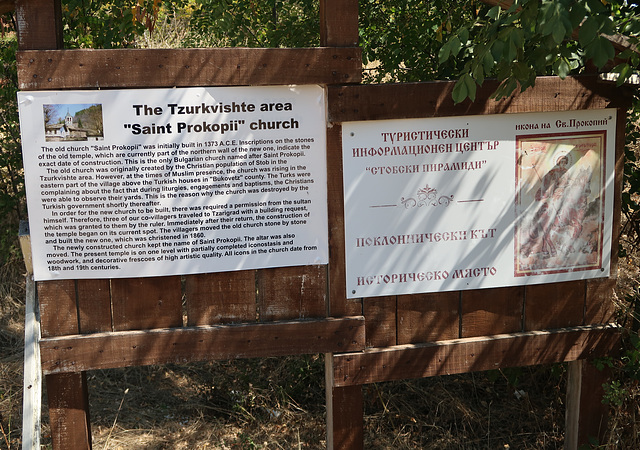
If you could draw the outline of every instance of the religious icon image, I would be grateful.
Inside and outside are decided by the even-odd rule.
[[[602,247],[604,223],[604,159],[606,131],[584,133],[526,136],[519,136],[516,140],[516,184],[517,194],[516,198],[515,255],[515,276],[523,276],[596,269],[602,266]]]

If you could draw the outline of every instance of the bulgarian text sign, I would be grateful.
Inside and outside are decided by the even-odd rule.
[[[320,86],[292,86],[88,91],[24,92],[18,94],[35,279],[53,279],[158,276],[327,263],[326,161],[324,92]]]
[[[347,295],[351,298],[493,287],[552,282],[608,276],[611,250],[616,110],[600,110],[358,122],[343,123]]]

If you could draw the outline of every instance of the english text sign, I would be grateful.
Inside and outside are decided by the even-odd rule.
[[[19,98],[25,173],[36,279],[158,276],[327,263],[326,162],[324,92],[320,86],[212,88],[39,92],[21,92]]]

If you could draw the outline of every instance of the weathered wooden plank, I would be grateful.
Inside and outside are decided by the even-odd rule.
[[[47,388],[48,407],[53,449],[62,450],[70,448],[85,449],[91,449],[89,406],[87,392],[86,378],[84,372],[61,375],[46,375],[45,380]],[[76,284],[74,280],[38,281],[37,286],[40,305],[41,331],[44,338],[52,336],[75,335],[79,332],[78,313],[76,305]],[[40,347],[42,364],[47,364],[46,356],[42,356],[42,349]]]
[[[358,45],[359,32],[358,25],[358,0],[320,0],[319,6],[320,12],[320,37],[322,46],[333,47],[354,47]]]
[[[519,332],[523,330],[524,294],[525,290],[523,286],[465,291],[461,292],[462,318],[461,337],[470,337]]]
[[[330,48],[323,47],[294,49],[278,48],[221,48],[199,49],[137,49],[25,51],[17,54],[20,90],[100,88],[122,88],[257,85],[315,84],[336,83],[358,83],[361,78],[361,50],[357,48]]]
[[[85,373],[65,373],[63,374],[51,374],[46,376],[46,381],[49,412],[49,422],[51,430],[52,446],[56,450],[79,449],[91,449],[91,434],[89,414],[88,395]]]
[[[298,266],[259,270],[257,276],[259,307],[259,321],[264,322],[283,320],[326,317],[326,266]]]
[[[108,279],[97,279],[95,280],[77,280],[77,293],[79,332],[84,333],[103,332],[112,330],[111,315],[111,306],[110,283]]]
[[[327,436],[327,450],[344,449],[357,450],[363,448],[364,429],[363,410],[363,394],[361,386],[351,386],[339,388],[334,385],[333,372],[333,355],[327,354],[325,358],[325,388]]]
[[[23,449],[40,449],[41,425],[42,381],[41,363],[39,346],[40,334],[40,325],[38,318],[35,285],[32,273],[26,275],[25,310],[25,331],[23,375],[23,403],[22,426],[22,435]]]
[[[61,12],[61,0],[15,0],[15,7],[17,27],[18,44],[20,50],[53,49],[59,49],[63,47],[63,42]]]
[[[210,325],[224,323],[251,322],[257,320],[256,288],[255,271],[236,271],[231,272],[190,275],[185,277],[185,296],[187,315],[187,326]]]
[[[619,330],[612,326],[588,326],[544,332],[527,332],[444,341],[429,344],[407,345],[378,349],[368,349],[360,353],[346,353],[334,356],[334,382],[337,387],[413,378],[417,378],[487,370],[499,368],[545,364],[597,357],[609,354],[617,347],[620,339]]]
[[[397,305],[395,296],[382,297],[368,298],[363,299],[363,308],[366,325],[366,347],[377,347],[392,346],[397,344],[396,323],[396,317]]]
[[[192,327],[169,329],[136,330],[68,336],[41,340],[41,347],[43,372],[47,374],[143,365],[171,363],[184,363],[203,360],[217,360],[331,352],[356,351],[364,349],[364,317],[335,318],[313,320]]]
[[[614,322],[616,310],[616,306],[614,302],[614,290],[616,283],[615,278],[603,278],[599,279],[587,280],[586,287],[585,324],[604,324]]]
[[[327,450],[363,450],[364,438],[363,397],[362,386],[349,386],[347,387],[335,387],[328,389],[330,397],[327,400]]]
[[[76,300],[76,288],[74,280],[53,280],[51,281],[43,281],[37,282],[37,288],[38,298],[41,320],[41,332],[43,337],[46,337],[79,333]]]
[[[431,117],[547,111],[560,111],[578,109],[593,109],[617,106],[628,102],[628,96],[625,89],[620,89],[598,82],[598,77],[568,77],[564,80],[554,77],[538,77],[534,87],[503,100],[495,101],[489,98],[497,86],[496,81],[488,80],[478,90],[475,102],[465,101],[456,105],[452,101],[451,93],[455,83],[440,81],[420,83],[344,86],[328,86],[328,116],[330,122],[410,118],[417,117]]]
[[[603,443],[607,425],[609,406],[603,403],[604,390],[603,385],[610,375],[608,370],[598,370],[590,360],[580,360],[569,363],[568,368],[567,393],[567,402],[565,418],[566,427],[564,449],[591,448],[591,438],[595,438],[598,442]]]
[[[438,293],[407,295],[397,296],[398,344],[414,344],[459,338],[460,332],[460,292],[443,292]]]
[[[183,322],[182,315],[182,295],[180,277],[176,276],[166,277],[127,279],[111,279],[111,286],[113,317],[113,329],[117,331],[137,329],[176,327],[182,326]]]
[[[584,315],[586,291],[586,282],[582,280],[568,282],[536,285],[526,286],[525,316],[525,330],[540,330],[579,326],[584,324]]]

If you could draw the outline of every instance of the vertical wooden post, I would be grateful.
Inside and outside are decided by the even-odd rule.
[[[47,390],[49,413],[53,450],[79,449],[91,449],[91,440],[88,392],[85,372],[77,373],[47,375],[45,379]],[[38,294],[40,306],[42,330],[42,336],[46,337],[71,334],[77,334],[79,330],[76,302],[76,286],[73,280],[38,282]]]
[[[50,50],[63,48],[62,20],[61,19],[61,0],[15,0],[18,43],[20,50]]]
[[[53,448],[62,450],[67,449],[91,449],[90,423],[86,377],[83,372],[57,375],[47,375],[46,380],[49,404],[49,413]],[[63,43],[61,13],[61,0],[15,0],[16,11],[18,42],[20,50],[62,49]],[[42,333],[43,337],[79,333],[75,288],[73,280],[59,283],[53,282],[39,283],[38,290],[43,324]]]
[[[575,450],[584,445],[589,445],[589,438],[595,438],[602,445],[607,423],[608,406],[602,403],[604,391],[603,384],[607,381],[608,377],[606,370],[600,371],[588,360],[579,360],[568,363],[568,377],[566,411],[565,421],[566,425],[564,450]]]
[[[337,123],[327,130],[327,156],[329,203],[329,224],[330,246],[328,312],[330,316],[337,316],[362,313],[361,303],[347,301],[344,280],[344,227],[341,154],[341,127]],[[335,388],[333,377],[333,354],[325,354],[325,389],[327,413],[327,449],[363,449],[363,398],[361,386]],[[358,45],[358,0],[320,0],[320,30],[322,46],[347,47]]]
[[[362,385],[343,387],[335,387],[333,377],[333,354],[327,354],[325,360],[325,388],[327,415],[327,450],[362,450],[364,446],[363,403]]]

